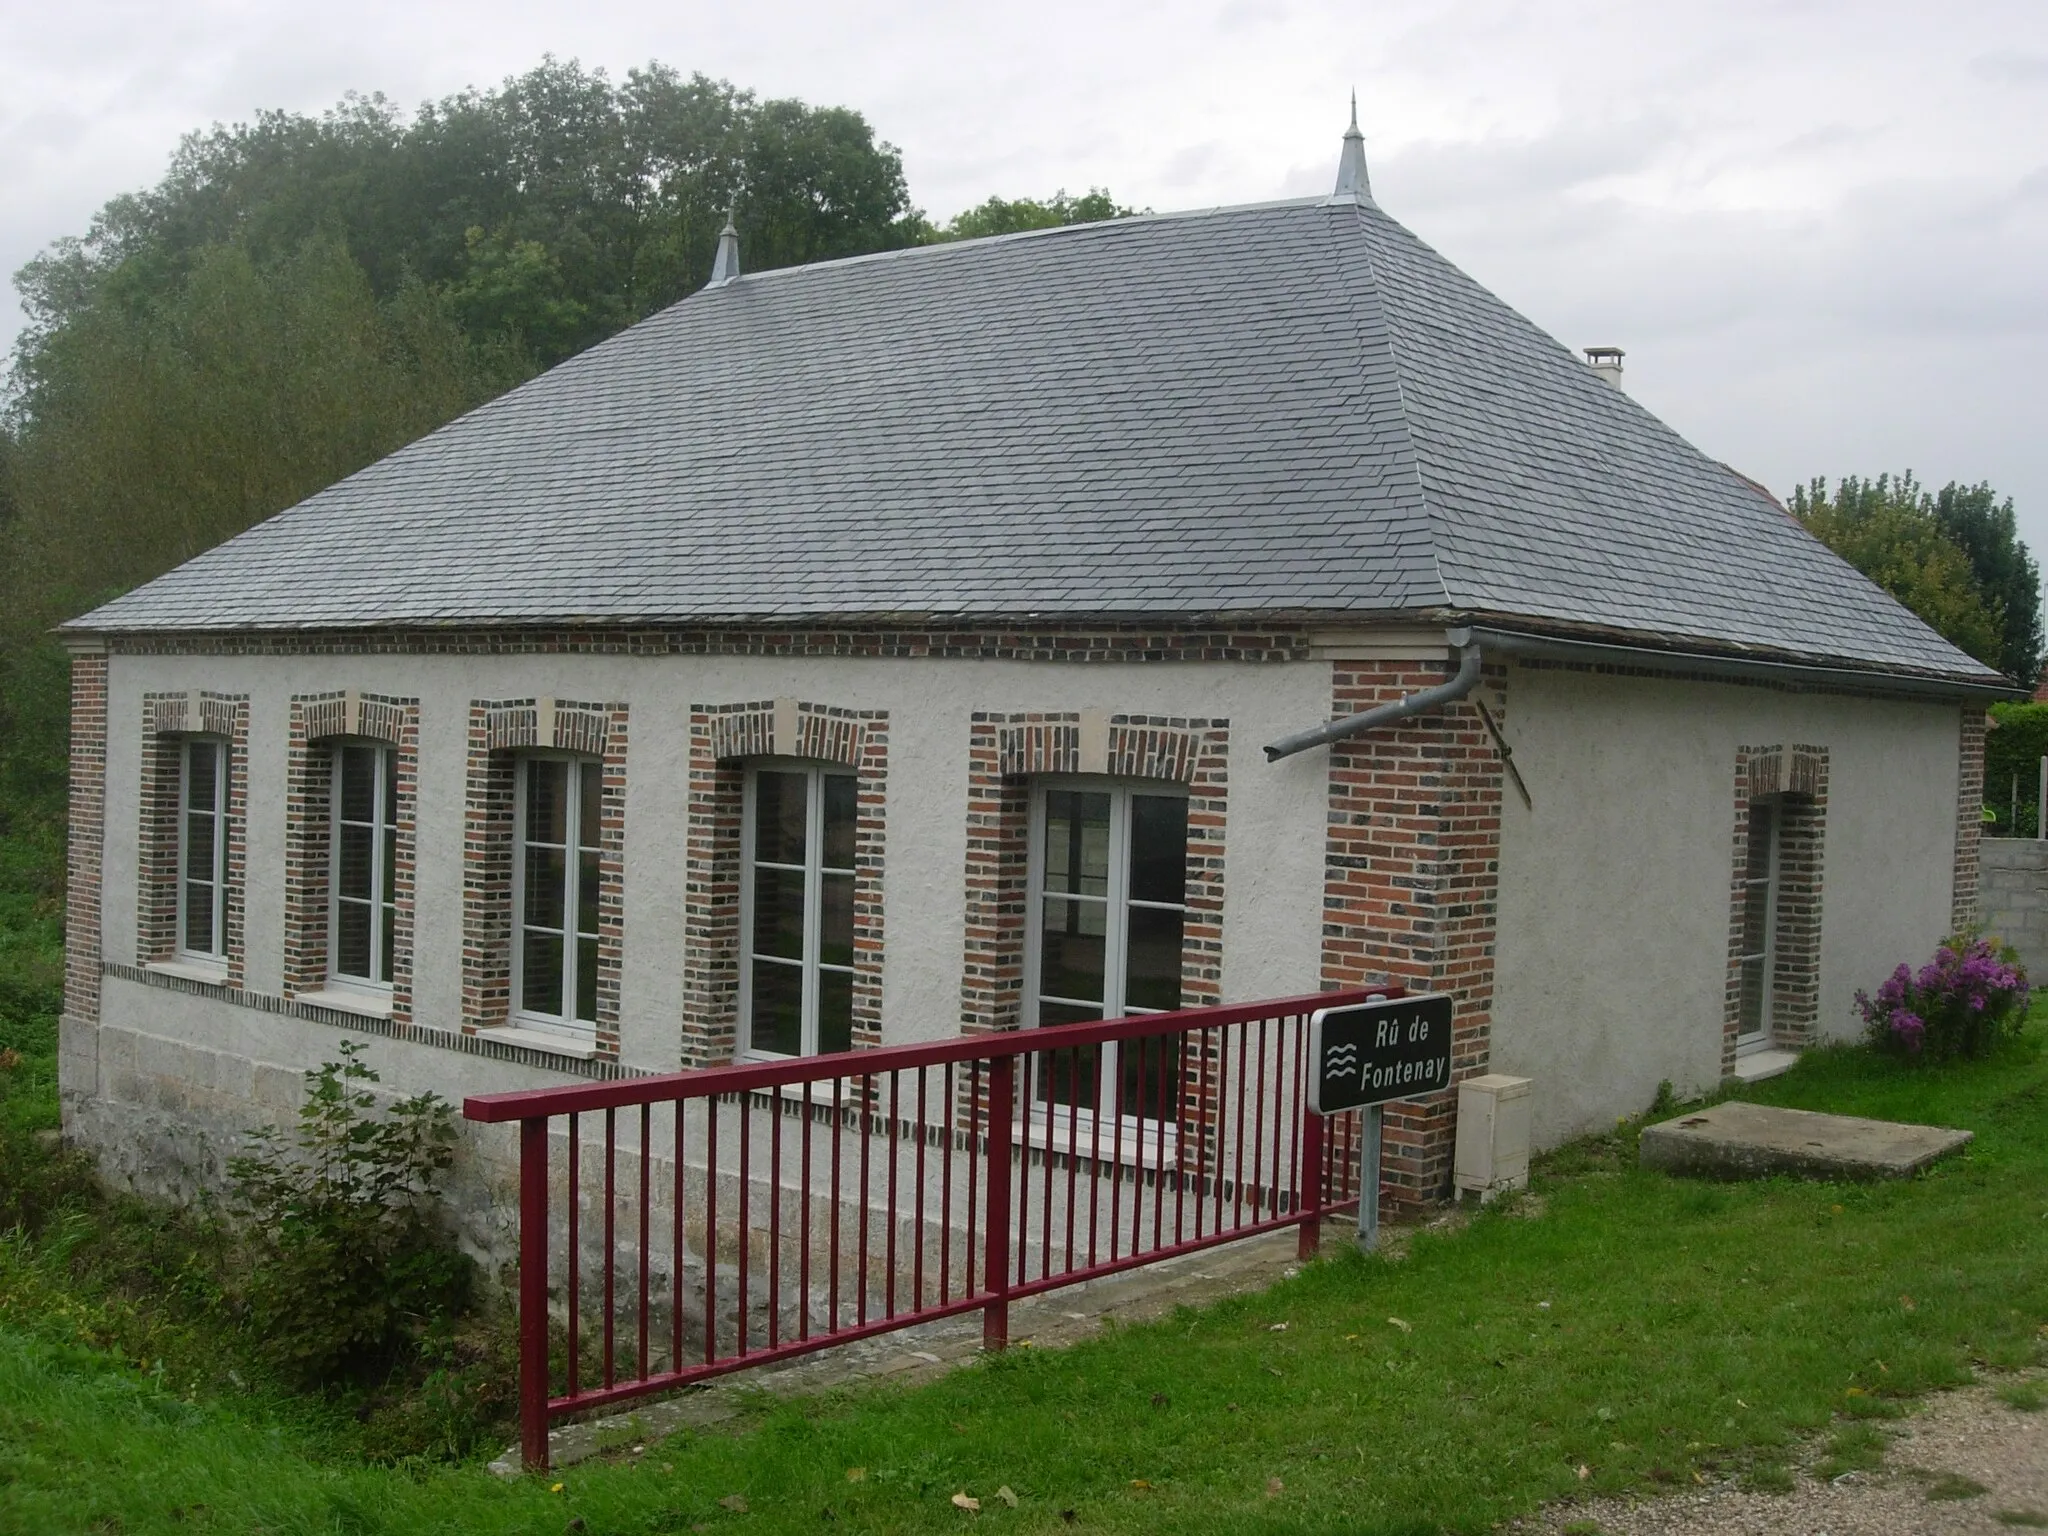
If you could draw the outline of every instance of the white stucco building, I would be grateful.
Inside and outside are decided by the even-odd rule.
[[[1984,705],[2009,690],[1826,550],[1753,485],[1701,453],[1394,222],[1371,198],[1354,129],[1334,196],[1082,226],[719,279],[700,293],[69,627],[75,660],[69,967],[62,1058],[67,1127],[116,1169],[158,1186],[213,1178],[239,1131],[289,1112],[302,1071],[368,1033],[389,1087],[465,1093],[1399,980],[1456,995],[1457,1069],[1531,1076],[1544,1143],[1733,1072],[1742,1053],[1847,1031],[1850,997],[1973,913]],[[1447,1188],[1454,1095],[1391,1113],[1385,1177],[1412,1200]]]

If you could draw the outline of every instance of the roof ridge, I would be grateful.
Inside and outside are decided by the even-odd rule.
[[[1429,559],[1440,597],[1448,604],[1449,590],[1440,562],[1441,521],[1429,495],[1427,482],[1421,471],[1420,454],[1412,428],[1393,330],[1379,297],[1380,273],[1363,234],[1367,199],[1345,197],[1318,199],[1340,221],[1348,209],[1355,237],[1349,257],[1363,263],[1369,283],[1363,292],[1340,271],[1336,283],[1353,322],[1362,393],[1391,386],[1395,408],[1394,416],[1404,443],[1417,506],[1429,528]],[[1367,341],[1366,318],[1359,312],[1362,301],[1374,309],[1391,380],[1380,384],[1367,379],[1364,366],[1366,353],[1375,343]],[[1340,247],[1340,237],[1331,236],[1333,253]]]
[[[720,291],[761,284],[767,280],[842,269],[902,259],[986,249],[994,245],[1108,230],[1125,230],[1167,222],[1208,218],[1286,208],[1311,208],[1330,202],[1326,196],[1305,196],[1161,211],[1147,211],[1102,219],[917,244],[743,273],[718,287]],[[651,313],[647,319],[713,291],[708,283],[673,303]]]

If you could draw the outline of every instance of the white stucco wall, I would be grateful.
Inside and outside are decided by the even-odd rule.
[[[1832,1036],[1854,1032],[1853,991],[1876,985],[1900,959],[1922,960],[1950,925],[1960,720],[1956,704],[1885,702],[1728,684],[1620,677],[1516,664],[1508,681],[1508,736],[1534,802],[1528,810],[1510,788],[1503,817],[1493,1070],[1535,1078],[1535,1135],[1546,1146],[1647,1104],[1664,1078],[1683,1090],[1711,1086],[1719,1077],[1726,1004],[1737,747],[1808,744],[1829,750],[1829,782],[1823,850],[1820,1028]]]
[[[476,698],[556,697],[629,703],[622,971],[622,1059],[631,1066],[673,1069],[682,1021],[683,866],[689,705],[785,697],[890,712],[885,859],[884,1036],[891,1044],[957,1033],[963,953],[969,730],[973,712],[1089,709],[1230,721],[1223,993],[1231,1000],[1315,991],[1319,968],[1325,766],[1319,754],[1268,765],[1261,744],[1328,714],[1329,664],[1135,663],[1058,664],[934,659],[926,660],[556,656],[116,657],[111,662],[103,953],[114,962],[135,960],[142,695],[151,691],[200,689],[250,695],[245,983],[252,992],[280,992],[289,697],[342,688],[420,698],[414,1022],[451,1031],[460,1026],[461,861],[469,705]],[[153,1030],[156,1014],[202,1044],[229,1049],[245,1019],[211,1029],[207,1010],[134,985],[108,989],[107,1022]],[[444,1094],[467,1092],[475,1059],[435,1052],[445,1059]]]
[[[476,698],[622,699],[630,705],[622,978],[622,1060],[631,1067],[671,1070],[681,1041],[688,707],[785,696],[891,714],[885,865],[884,1039],[893,1043],[953,1035],[960,1015],[970,723],[973,713],[1095,709],[1230,721],[1222,995],[1239,1001],[1315,991],[1319,978],[1329,760],[1319,749],[1269,765],[1262,744],[1327,716],[1332,664],[1036,663],[969,660],[543,656],[114,657],[111,666],[103,910],[104,955],[116,963],[135,960],[142,695],[147,691],[203,689],[250,695],[247,987],[260,994],[280,991],[287,734],[290,695],[346,688],[421,698],[414,1022],[450,1032],[460,1027],[461,857],[469,705]],[[1812,743],[1830,751],[1821,965],[1821,1024],[1846,1032],[1851,992],[1930,948],[1949,923],[1959,716],[1955,705],[1876,702],[1723,684],[1619,678],[1516,664],[1507,683],[1506,728],[1535,801],[1529,812],[1510,789],[1503,810],[1493,1069],[1535,1078],[1536,1134],[1545,1145],[1647,1104],[1661,1078],[1691,1089],[1717,1079],[1723,1021],[1737,746]],[[218,1062],[231,1058],[291,1076],[320,1060],[333,1027],[109,978],[100,1064],[88,1033],[66,1027],[67,1101],[112,1093],[158,1129],[132,1139],[149,1164],[172,1159],[180,1136],[223,1134],[277,1115],[277,1096],[229,1092]],[[373,1052],[390,1083],[447,1095],[565,1081],[554,1070],[386,1039]]]

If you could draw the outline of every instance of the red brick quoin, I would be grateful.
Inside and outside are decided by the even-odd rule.
[[[1330,751],[1321,981],[1326,990],[1390,983],[1452,994],[1454,1001],[1453,1081],[1486,1071],[1490,1054],[1503,771],[1495,746],[1470,698],[1335,744]],[[1386,1106],[1381,1197],[1384,1204],[1414,1206],[1442,1199],[1450,1190],[1455,1134],[1456,1088]],[[1443,666],[1416,661],[1338,661],[1333,664],[1333,714],[1348,716],[1445,682]],[[1487,666],[1481,688],[1497,720],[1504,715],[1505,669]]]
[[[100,1015],[104,828],[108,715],[108,658],[103,654],[77,654],[71,663],[71,690],[66,911],[66,964],[63,1007],[67,1016],[82,1023],[97,1023]]]

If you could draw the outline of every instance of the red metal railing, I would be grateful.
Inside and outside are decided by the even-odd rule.
[[[1307,1109],[1308,1021],[1314,1010],[1402,992],[1386,988],[1169,1013],[467,1099],[468,1120],[519,1124],[519,1284],[522,1445],[528,1465],[546,1465],[549,1423],[560,1416],[979,1309],[987,1348],[1006,1344],[1010,1300],[1294,1224],[1308,1255],[1323,1217],[1356,1202],[1353,1124],[1326,1124]]]

